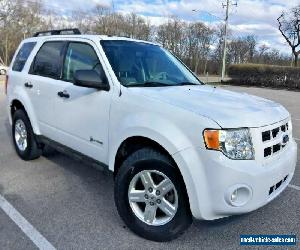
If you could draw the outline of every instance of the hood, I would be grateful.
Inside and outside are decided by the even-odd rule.
[[[284,107],[279,104],[269,100],[244,93],[238,93],[206,85],[200,85],[198,86],[157,87],[132,88],[133,91],[138,92],[139,95],[143,95],[148,97],[154,99],[179,107],[209,118],[215,121],[223,128],[255,127],[259,127],[272,124],[287,118],[290,115]]]

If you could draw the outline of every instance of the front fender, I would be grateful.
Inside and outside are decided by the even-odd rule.
[[[174,154],[180,150],[191,145],[191,143],[189,139],[184,132],[177,126],[166,119],[158,115],[154,114],[149,115],[149,113],[136,113],[125,118],[120,122],[113,124],[122,124],[122,127],[111,125],[113,133],[110,133],[110,141],[115,143],[111,144],[110,152],[109,167],[113,172],[115,161],[115,156],[120,146],[126,139],[131,137],[138,136],[145,137],[154,141],[161,145],[170,155]]]

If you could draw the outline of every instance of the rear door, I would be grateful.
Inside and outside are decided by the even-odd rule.
[[[47,136],[48,136],[50,131],[49,127],[53,120],[55,120],[55,116],[53,108],[53,102],[55,98],[53,94],[55,90],[53,87],[60,78],[62,73],[62,66],[64,49],[67,43],[63,41],[47,41],[42,44],[37,53],[31,65],[29,72],[29,77],[27,81],[28,89],[32,90],[32,95],[31,97],[38,122],[41,134]]]
[[[12,95],[18,95],[16,98],[25,103],[26,101],[23,99],[31,100],[33,93],[33,91],[32,86],[28,86],[28,76],[26,73],[25,65],[32,51],[36,45],[36,42],[26,42],[21,45],[19,50],[18,51],[18,52],[13,60],[13,64],[11,65],[11,69],[9,73],[9,82],[13,84],[11,86],[14,90],[14,94]]]
[[[76,39],[68,42],[64,59],[62,74],[62,79],[52,83],[52,89],[56,89],[50,93],[54,99],[54,118],[50,121],[51,133],[50,138],[93,158],[107,164],[108,144],[108,133],[109,115],[112,93],[112,89],[108,91],[76,86],[73,84],[74,80],[73,76],[76,70],[89,70],[93,69],[97,72],[102,71],[105,73],[105,67],[103,65],[101,55],[97,47],[92,41],[83,39]]]

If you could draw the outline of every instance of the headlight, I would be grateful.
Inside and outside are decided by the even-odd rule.
[[[239,129],[215,130],[207,129],[203,132],[205,144],[208,149],[221,151],[224,155],[231,159],[238,160],[253,160],[255,155],[251,137],[250,132],[248,128],[243,128]]]

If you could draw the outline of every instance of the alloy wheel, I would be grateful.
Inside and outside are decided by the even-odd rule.
[[[23,121],[19,119],[15,122],[15,141],[17,146],[20,151],[25,151],[28,145],[27,134],[27,130],[25,125]]]
[[[134,213],[140,220],[149,225],[156,226],[160,226],[166,224],[173,219],[177,211],[178,207],[178,195],[175,186],[171,180],[164,174],[156,170],[143,170],[135,175],[131,181],[129,186],[128,195],[129,203],[131,208]]]

